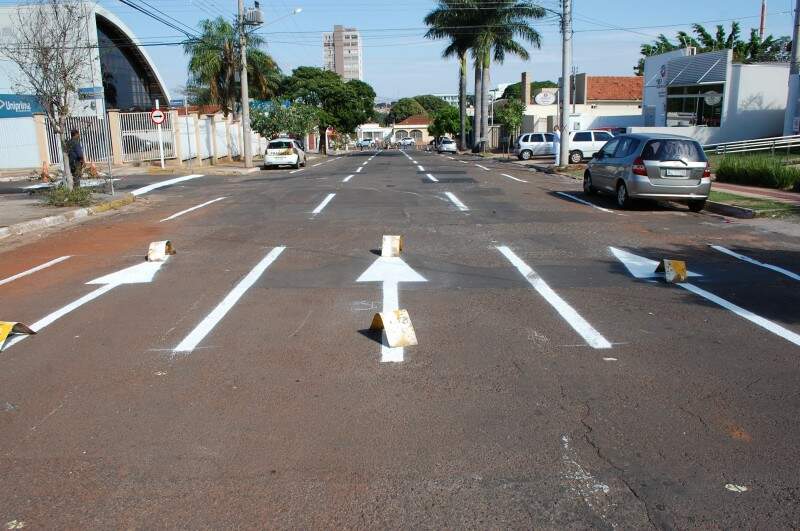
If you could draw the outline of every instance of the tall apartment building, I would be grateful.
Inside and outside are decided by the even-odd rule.
[[[362,47],[359,32],[354,28],[345,28],[340,25],[335,25],[333,32],[323,32],[323,64],[325,69],[336,72],[346,80],[356,79],[363,80]]]

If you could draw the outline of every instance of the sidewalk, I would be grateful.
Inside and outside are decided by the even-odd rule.
[[[715,180],[712,185],[712,190],[722,191],[732,193],[743,196],[759,199],[765,199],[782,203],[790,204],[796,206],[800,206],[800,193],[764,188],[719,182]]]

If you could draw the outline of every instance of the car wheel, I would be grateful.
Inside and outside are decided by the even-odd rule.
[[[690,211],[695,212],[699,212],[704,209],[707,200],[703,199],[704,200],[692,200],[688,201],[688,207]]]
[[[300,161],[299,156],[296,162],[293,166],[294,169],[299,169],[300,167]]]
[[[630,208],[632,204],[632,200],[629,195],[626,184],[623,182],[619,182],[617,189],[617,203],[618,207],[622,209],[626,209]]]
[[[583,183],[583,189],[585,194],[589,195],[593,195],[597,192],[596,188],[592,184],[590,171],[586,171],[584,174]]]
[[[577,164],[581,162],[583,160],[583,156],[582,152],[578,151],[572,151],[569,155],[569,162],[573,164]]]
[[[530,160],[532,157],[532,151],[530,150],[523,150],[520,154],[520,159],[523,160]]]

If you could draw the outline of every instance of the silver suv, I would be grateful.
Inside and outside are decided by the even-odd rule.
[[[614,193],[620,208],[628,208],[636,198],[687,202],[690,210],[697,212],[703,209],[711,189],[710,169],[705,153],[697,141],[687,137],[663,134],[626,134],[610,139],[589,163],[584,175],[583,187],[586,194],[593,194],[599,191]]]

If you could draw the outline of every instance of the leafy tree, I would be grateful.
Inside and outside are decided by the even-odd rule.
[[[521,100],[521,83],[519,82],[508,86],[505,90],[501,98],[502,99],[514,99]],[[548,81],[535,81],[530,83],[531,93],[534,93],[537,89],[546,88],[558,88],[558,84],[552,81],[546,80]]]
[[[296,102],[285,107],[280,101],[273,100],[264,105],[251,105],[251,121],[252,129],[267,138],[282,134],[288,134],[296,138],[302,138],[307,134],[315,130],[318,126],[318,107]]]
[[[440,97],[428,94],[430,95],[422,95],[414,96],[414,98],[424,109],[427,114],[431,115],[449,105],[449,104]]]
[[[388,121],[391,123],[398,123],[411,116],[418,115],[423,115],[427,114],[424,107],[414,98],[402,98],[393,104],[388,116]]]
[[[427,131],[433,136],[437,137],[449,134],[456,137],[460,132],[461,126],[459,109],[458,109],[447,104],[447,105],[432,115],[432,119]],[[468,128],[470,124],[466,124]]]
[[[329,127],[341,133],[352,133],[360,124],[370,121],[373,116],[375,93],[371,86],[361,81],[352,80],[345,83],[338,74],[315,67],[298,67],[281,85],[281,95],[292,101],[306,104],[317,108],[318,125],[321,138],[326,138],[326,132]],[[327,149],[326,142],[322,141],[323,150]]]
[[[508,140],[507,145],[510,149],[511,138],[515,138],[522,124],[525,106],[519,98],[506,100],[502,105],[495,107],[495,121],[500,122],[505,128],[508,134]]]
[[[189,81],[188,86],[207,87],[211,101],[221,106],[223,112],[226,116],[235,110],[236,105],[240,100],[240,84],[236,80],[236,73],[241,70],[241,53],[239,29],[223,18],[219,17],[215,19],[205,19],[200,22],[201,36],[184,44],[184,52],[189,55]],[[248,45],[246,50],[250,93],[253,98],[265,99],[274,96],[281,79],[280,69],[272,58],[259,48],[263,43],[263,39],[256,34],[249,34],[247,40]]]

